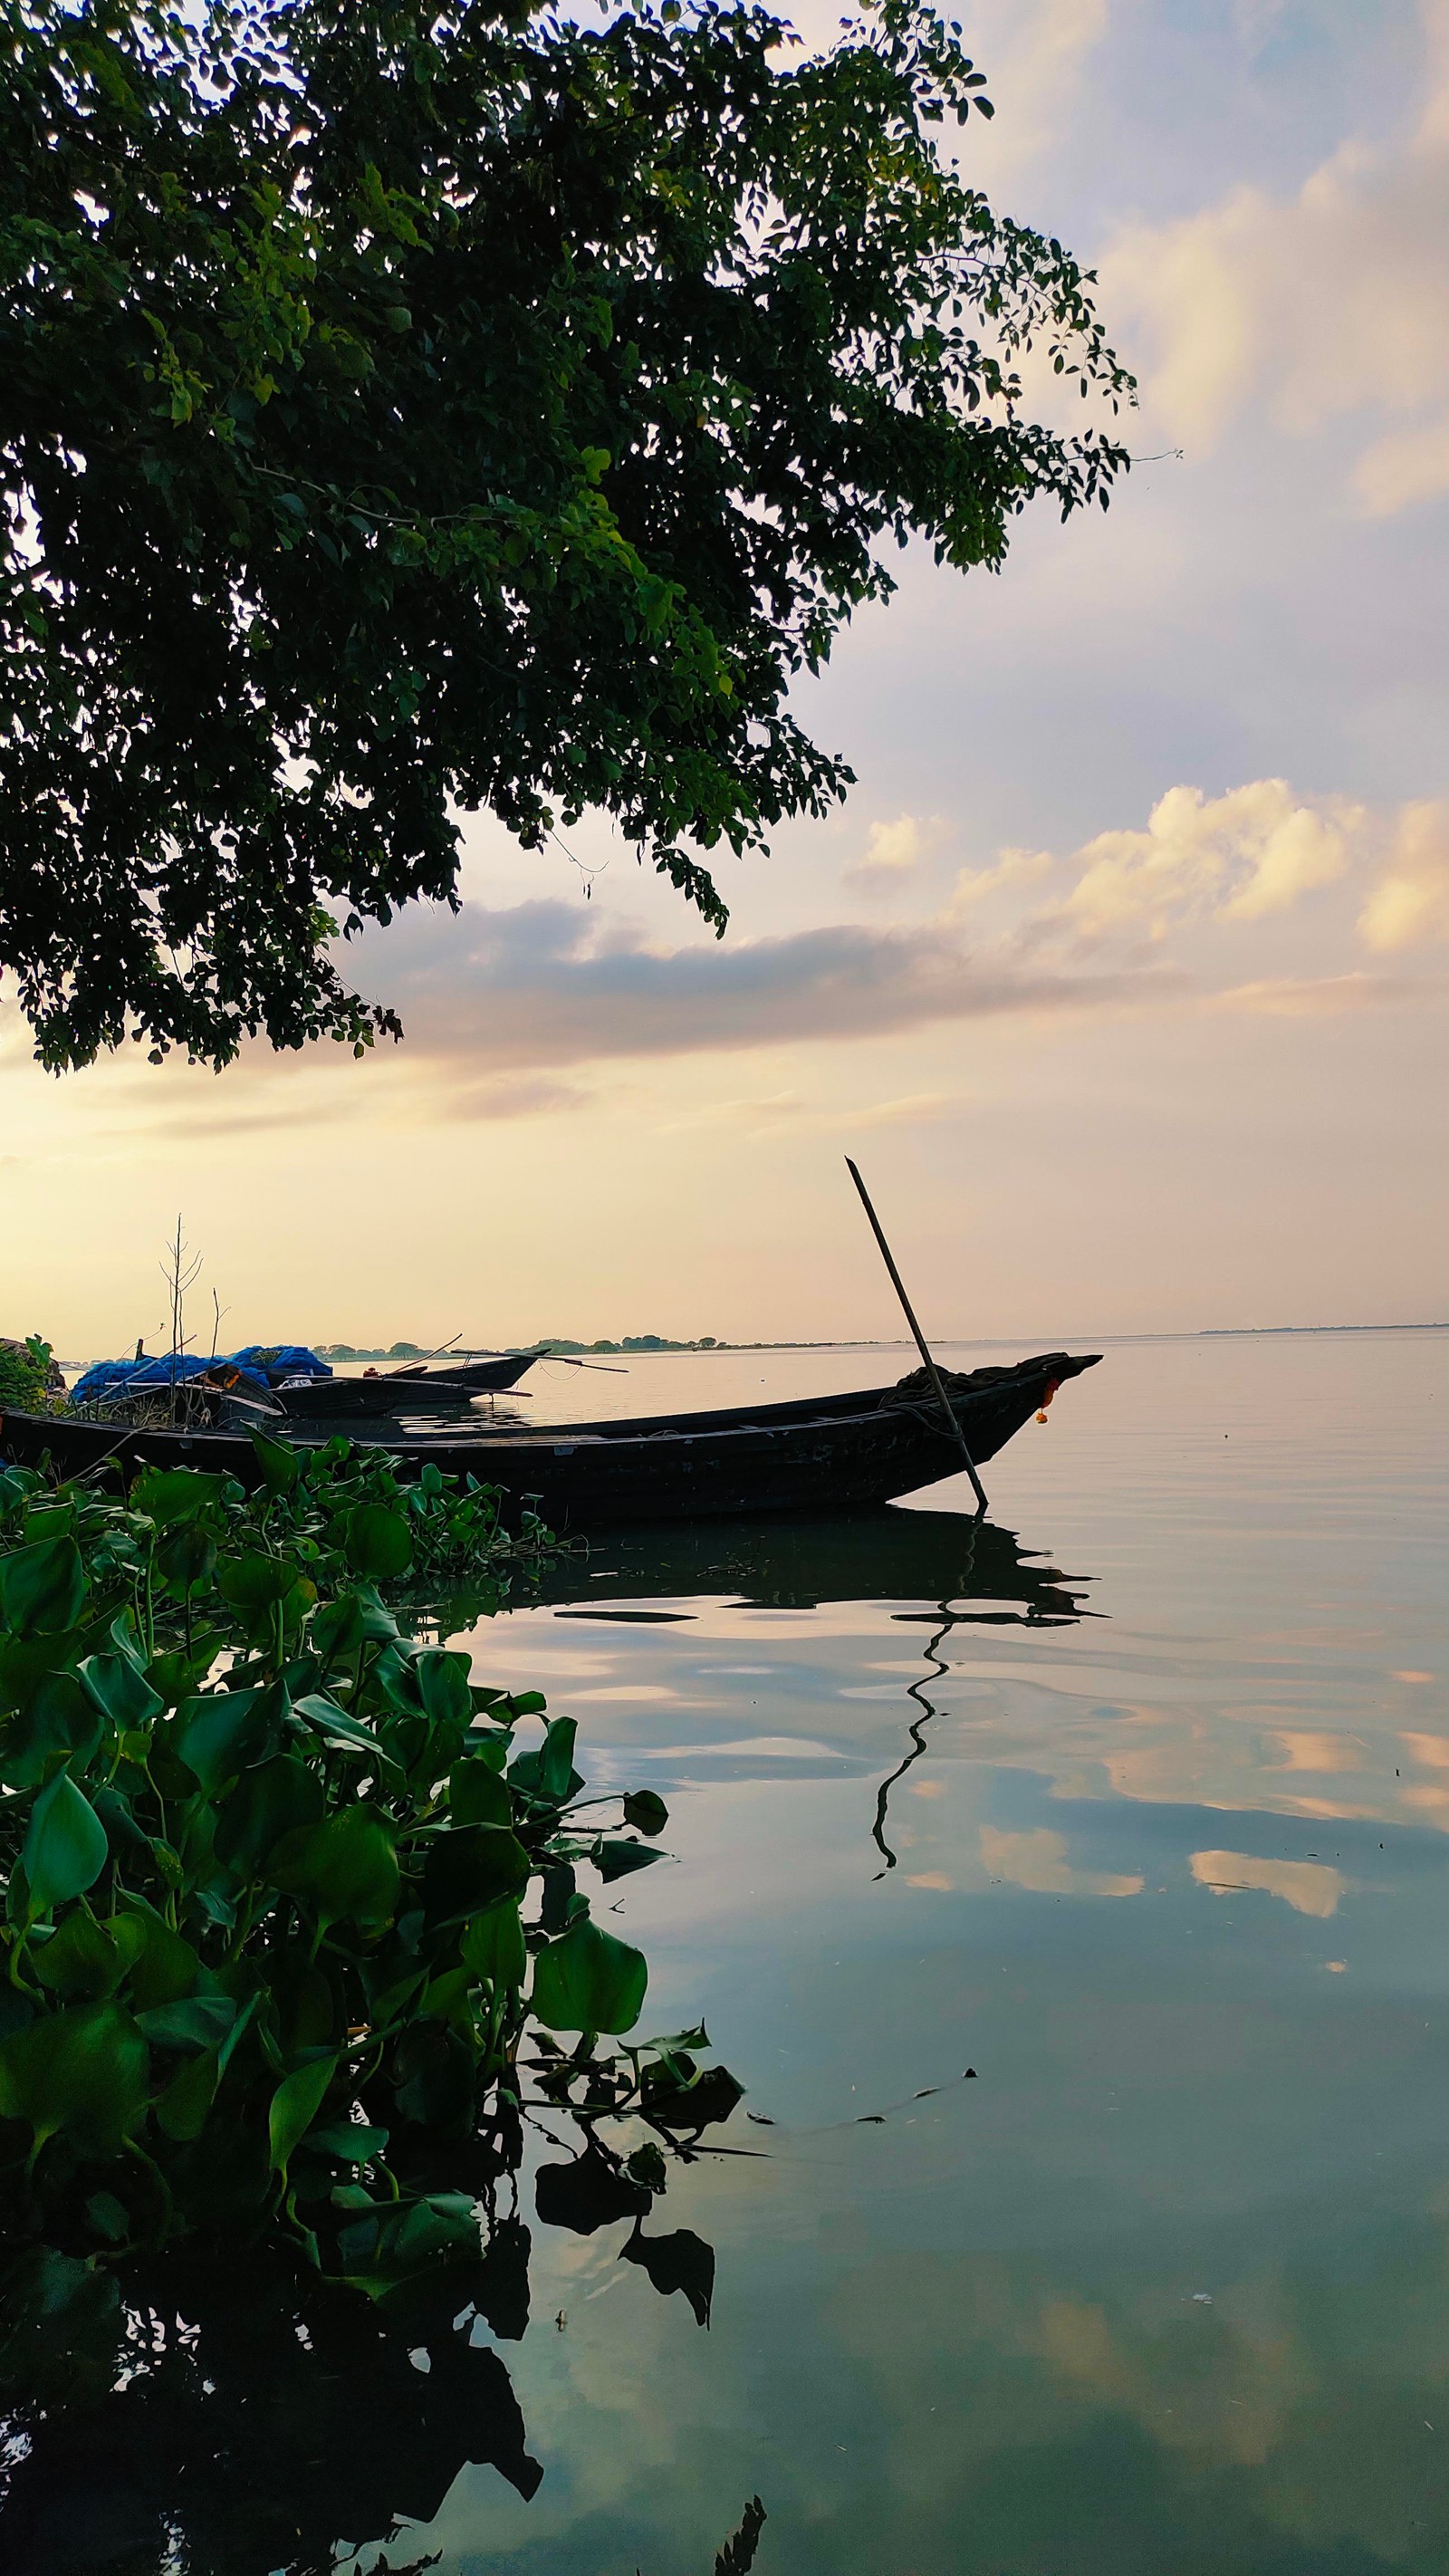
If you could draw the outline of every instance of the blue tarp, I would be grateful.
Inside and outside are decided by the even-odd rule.
[[[269,1346],[254,1346],[243,1347],[230,1355],[231,1363],[249,1373],[262,1376],[268,1384],[275,1386],[287,1378],[300,1376],[326,1378],[333,1375],[331,1367],[308,1347],[295,1345]]]
[[[331,1368],[306,1346],[251,1346],[213,1360],[197,1356],[164,1354],[130,1361],[98,1362],[86,1371],[71,1390],[72,1401],[88,1401],[114,1394],[167,1388],[218,1367],[234,1367],[251,1382],[265,1388],[291,1376],[331,1377]]]

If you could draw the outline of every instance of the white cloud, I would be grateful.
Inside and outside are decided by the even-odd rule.
[[[1385,871],[1360,914],[1359,931],[1370,949],[1391,952],[1426,940],[1449,939],[1449,800],[1422,800],[1402,808]]]
[[[1449,490],[1449,0],[1423,0],[1426,70],[1422,110],[1409,142],[1346,140],[1287,200],[1250,185],[1178,222],[1126,227],[1101,262],[1105,304],[1121,332],[1123,316],[1145,342],[1144,384],[1171,435],[1201,450],[1212,446],[1242,407],[1261,398],[1278,428],[1291,435],[1315,434],[1336,418],[1358,418],[1367,437],[1351,475],[1359,506],[1369,516],[1384,516]]]
[[[1050,874],[1057,864],[1050,852],[1009,847],[999,852],[994,863],[985,869],[961,869],[947,908],[948,918],[963,917],[989,896],[1010,887],[1039,881]]]
[[[940,818],[923,819],[904,813],[891,822],[879,820],[871,825],[865,855],[846,870],[847,880],[860,883],[898,879],[912,872],[940,839],[943,827]]]
[[[1160,941],[1172,921],[1184,916],[1211,915],[1222,921],[1254,921],[1288,908],[1304,893],[1344,874],[1353,844],[1368,824],[1364,810],[1333,799],[1297,799],[1284,780],[1257,780],[1212,799],[1196,786],[1174,786],[1152,809],[1146,828],[1106,831],[1076,853],[1077,882],[1059,910],[1059,917],[1090,940],[1130,930]]]

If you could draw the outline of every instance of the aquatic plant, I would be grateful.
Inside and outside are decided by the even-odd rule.
[[[382,1466],[338,1441],[307,1455],[258,1435],[259,1493],[190,1469],[146,1469],[122,1499],[11,1468],[0,1479],[0,2380],[30,2391],[129,2333],[124,2282],[139,2260],[190,2267],[189,2316],[239,2248],[250,2249],[275,2306],[338,2297],[419,2344],[470,2317],[527,2314],[527,2236],[507,2198],[531,2115],[572,2122],[576,2150],[537,2174],[539,2216],[587,2234],[612,2217],[634,2221],[626,2257],[707,2317],[714,2258],[690,2232],[650,2237],[642,2225],[677,2155],[741,2098],[726,2070],[699,2066],[704,2031],[637,2040],[648,1972],[641,1952],[595,1923],[578,1872],[606,1885],[655,1861],[667,1810],[652,1791],[589,1799],[575,1763],[575,1727],[537,1694],[475,1683],[467,1654],[421,1643],[406,1625],[406,1586],[476,1550],[475,1578],[500,1588],[547,1540],[539,1528],[508,1539],[489,1491],[441,1478],[398,1492]],[[525,2485],[520,2427],[505,2468]]]
[[[58,1386],[63,1395],[64,1382],[55,1369],[52,1346],[40,1336],[31,1334],[21,1340],[8,1337],[0,1338],[0,1405],[29,1410],[43,1410]]]

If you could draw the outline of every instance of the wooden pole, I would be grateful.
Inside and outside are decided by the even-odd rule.
[[[959,1422],[952,1407],[938,1368],[924,1337],[887,1241],[860,1173],[853,1159],[846,1156],[847,1166],[859,1195],[919,1351],[923,1366],[934,1388],[954,1440],[959,1447],[977,1500],[979,1512],[984,1514],[988,1507],[987,1497]]]

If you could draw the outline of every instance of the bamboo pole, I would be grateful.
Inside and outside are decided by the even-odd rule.
[[[846,1156],[847,1166],[859,1195],[919,1351],[923,1366],[934,1388],[954,1440],[959,1448],[982,1515],[987,1511],[988,1501],[963,1431],[953,1409],[938,1368],[922,1332],[895,1261],[858,1168],[853,1159]]]

